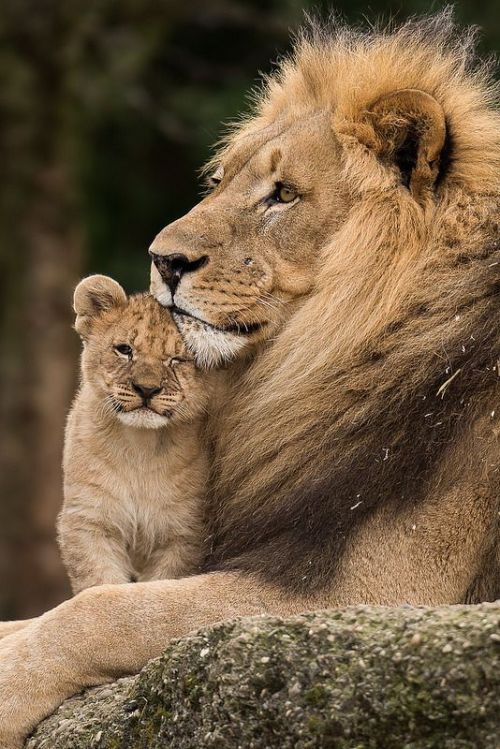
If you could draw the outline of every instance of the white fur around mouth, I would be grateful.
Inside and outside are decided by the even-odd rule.
[[[165,426],[169,423],[170,419],[167,417],[157,413],[148,408],[141,408],[128,412],[122,411],[117,413],[117,417],[124,425],[138,428],[157,429]]]
[[[241,349],[245,347],[246,341],[245,337],[232,332],[219,329],[195,317],[173,311],[173,317],[190,352],[194,355],[197,365],[204,368],[215,367],[225,361],[229,361],[235,358]]]
[[[265,324],[261,323],[234,323],[230,325],[222,326],[218,326],[205,320],[189,311],[180,308],[174,305],[172,312],[180,316],[184,316],[194,320],[214,330],[224,334],[245,335],[250,335],[260,329]]]
[[[198,310],[191,308],[186,301],[182,302],[184,309],[180,309],[176,307],[169,289],[159,278],[159,274],[152,273],[152,292],[159,303],[170,308],[174,319],[188,349],[194,355],[198,367],[209,368],[218,366],[224,362],[233,360],[246,345],[248,337],[262,326],[261,324],[237,325],[230,327],[217,327],[205,321],[198,316]]]
[[[250,335],[265,326],[266,322],[244,323],[234,323],[230,325],[218,326],[203,319],[197,309],[192,307],[189,303],[182,301],[180,306],[178,300],[173,299],[171,291],[164,282],[155,278],[154,289],[152,287],[152,292],[156,299],[161,305],[170,309],[172,313],[192,319],[209,328],[224,334],[244,335]]]
[[[171,292],[167,287],[159,292],[156,296],[157,301],[163,306],[170,309],[173,305]]]
[[[162,279],[153,262],[151,268],[151,286],[150,290],[152,294],[161,305],[168,308],[172,308],[173,304],[171,291]]]

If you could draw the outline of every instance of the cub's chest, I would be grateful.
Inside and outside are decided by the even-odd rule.
[[[188,488],[185,471],[173,472],[154,466],[143,465],[136,465],[134,472],[129,465],[119,478],[115,490],[124,518],[137,531],[142,525],[151,533],[156,526],[160,531],[162,526],[166,525],[169,518],[173,519],[175,514],[182,510],[183,498],[189,501]]]
[[[197,524],[201,511],[201,505],[205,479],[203,463],[198,459],[182,462],[165,459],[161,461],[143,461],[134,466],[128,463],[116,478],[116,483],[113,493],[116,499],[114,510],[120,517],[120,524],[128,547],[149,550],[154,547],[165,544],[176,537],[186,535],[186,530]]]

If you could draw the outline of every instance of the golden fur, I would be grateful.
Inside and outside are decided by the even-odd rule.
[[[447,14],[389,31],[360,32],[338,27],[316,30],[300,39],[296,50],[257,97],[255,114],[230,133],[212,168],[214,191],[187,215],[164,230],[153,243],[152,291],[163,304],[172,307],[189,349],[204,364],[233,359],[231,393],[220,402],[214,483],[217,516],[208,573],[179,580],[91,588],[0,642],[0,747],[18,749],[25,734],[63,699],[80,688],[134,672],[161,651],[168,639],[231,616],[268,612],[284,614],[317,607],[357,604],[438,604],[491,599],[498,594],[498,475],[498,388],[499,192],[500,128],[495,89],[484,69],[474,64],[469,37],[458,36]],[[185,255],[183,275],[173,287],[168,262],[173,253]]]
[[[455,523],[462,524],[473,514],[462,493],[486,514],[486,525],[471,558],[459,535],[454,547],[456,587],[452,600],[465,600],[476,583],[496,532],[497,503],[495,419],[488,416],[477,461],[493,466],[487,475],[462,472],[464,455],[472,453],[471,431],[480,419],[495,411],[498,345],[497,322],[500,120],[492,105],[496,92],[485,68],[472,64],[470,38],[456,37],[446,15],[390,33],[362,33],[348,29],[316,30],[300,39],[296,52],[258,95],[255,114],[232,131],[209,167],[215,171],[214,190],[198,207],[160,233],[150,249],[161,257],[182,249],[193,263],[203,256],[205,264],[182,279],[172,300],[162,298],[160,275],[153,269],[153,290],[163,303],[171,303],[188,346],[204,360],[221,358],[236,357],[262,350],[241,378],[237,367],[233,395],[221,413],[214,481],[218,517],[209,569],[228,568],[255,572],[294,591],[331,587],[345,555],[364,524],[386,509],[403,518],[453,481],[457,486]],[[268,205],[265,198],[280,182],[298,192],[298,202]],[[228,323],[261,326],[249,335],[225,330]],[[452,532],[443,506],[441,535],[446,546]],[[390,580],[382,577],[378,589],[384,599]],[[224,345],[208,342],[215,328]]]
[[[64,505],[58,521],[59,541],[64,562],[75,593],[94,585],[180,577],[197,571],[202,555],[204,497],[208,472],[207,457],[201,434],[208,397],[209,376],[197,370],[187,354],[179,334],[169,314],[149,295],[138,295],[127,298],[122,288],[111,279],[101,276],[92,276],[80,282],[75,293],[76,327],[84,339],[81,387],[72,407],[67,426],[64,455]],[[145,402],[134,388],[135,383],[160,390]],[[130,356],[124,355],[116,347],[130,346]]]

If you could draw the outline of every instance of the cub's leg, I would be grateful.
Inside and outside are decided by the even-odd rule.
[[[109,529],[101,523],[91,521],[86,517],[80,515],[63,513],[60,517],[58,523],[58,536],[61,555],[71,583],[72,589],[75,594],[87,588],[107,584],[121,584],[131,582],[134,572],[123,540],[119,537],[114,529]]]
[[[202,554],[200,545],[184,541],[181,539],[177,539],[165,547],[154,551],[141,573],[139,577],[140,582],[145,581],[180,578],[196,572],[202,560]]]
[[[197,628],[239,615],[250,615],[268,612],[283,615],[295,613],[310,607],[305,600],[288,600],[276,589],[257,583],[253,578],[233,573],[215,573],[183,579],[91,588],[42,616],[25,628],[0,642],[0,749],[20,749],[27,734],[66,698],[87,686],[101,684],[123,675],[137,673],[149,659],[159,655],[171,638],[182,636]]]

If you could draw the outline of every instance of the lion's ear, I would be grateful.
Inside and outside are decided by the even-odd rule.
[[[441,155],[446,139],[446,123],[443,109],[433,96],[418,89],[402,89],[383,96],[376,100],[366,112],[365,128],[363,128],[365,145],[372,149],[382,161],[396,166],[400,170],[402,183],[410,190],[417,201],[421,200],[427,190],[434,187],[439,173]]]
[[[89,335],[94,318],[101,313],[114,307],[123,306],[127,300],[126,294],[120,284],[105,275],[93,275],[80,281],[74,292],[73,306],[76,314],[75,329],[84,340]]]

